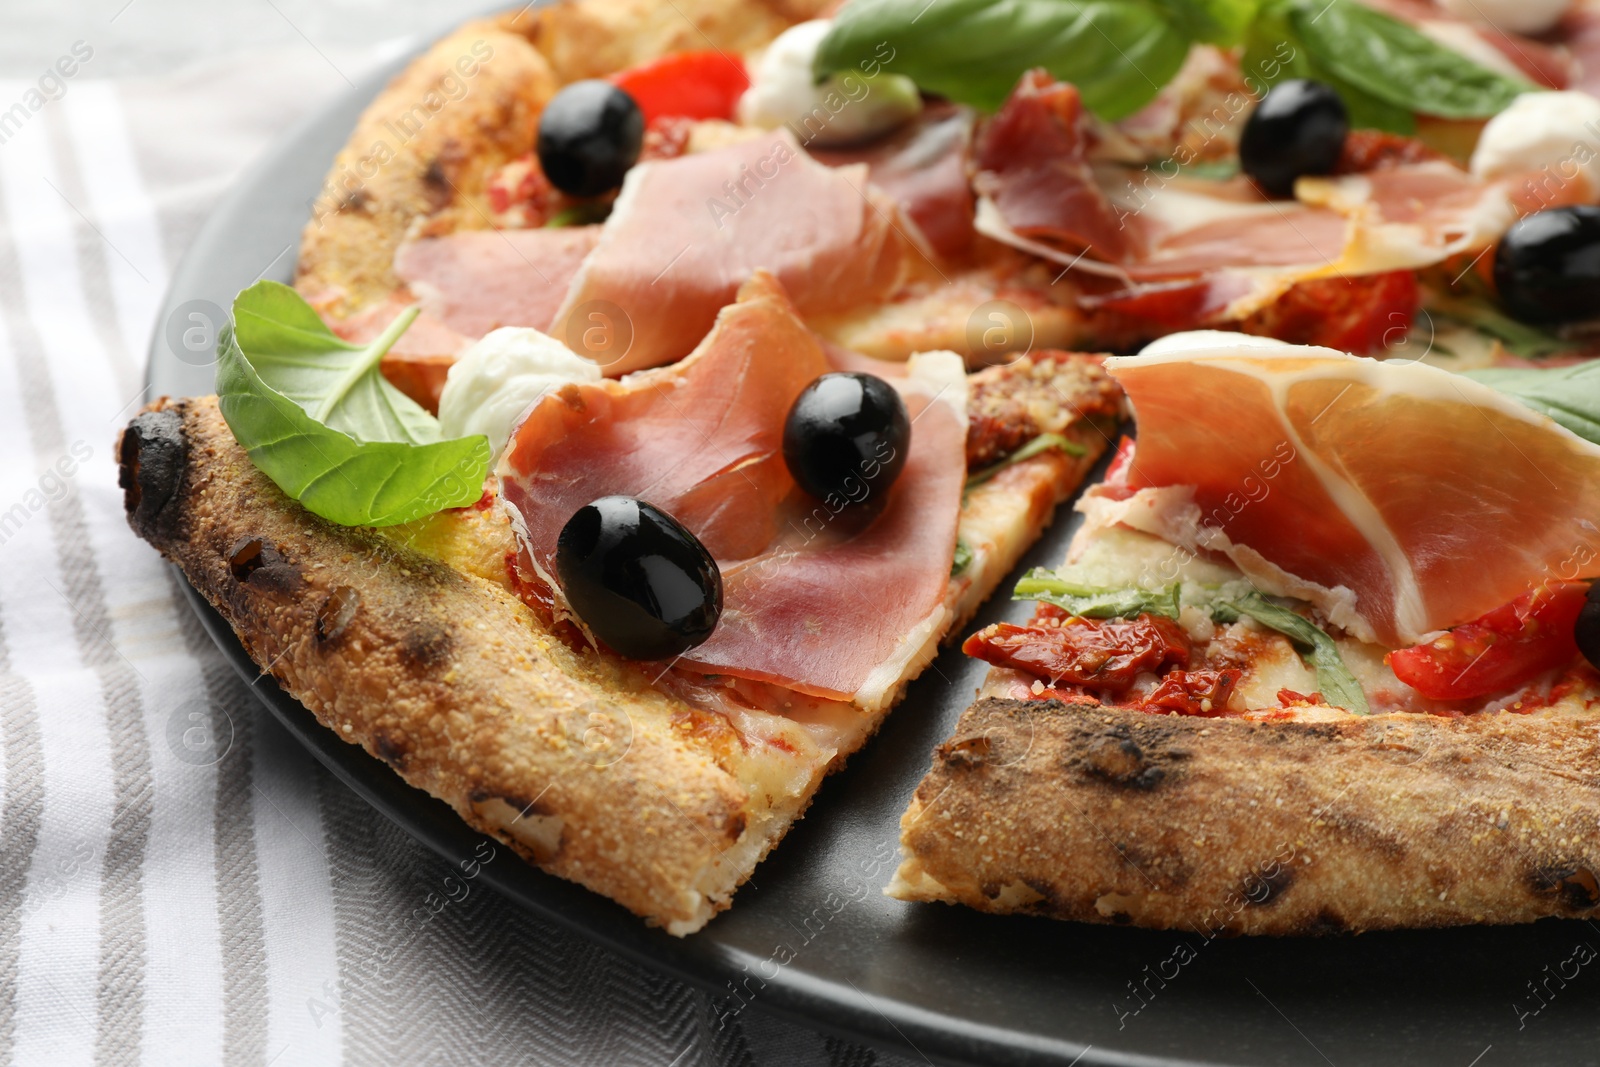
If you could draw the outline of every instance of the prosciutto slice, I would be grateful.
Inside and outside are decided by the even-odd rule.
[[[831,167],[866,163],[870,182],[896,201],[933,250],[946,258],[958,257],[970,247],[975,236],[973,225],[974,199],[967,172],[967,158],[975,117],[971,110],[950,104],[932,103],[917,118],[889,136],[860,148],[825,150],[809,148],[810,155]]]
[[[800,390],[831,366],[776,280],[762,271],[751,278],[692,355],[674,365],[618,381],[570,385],[541,399],[518,428],[499,468],[505,502],[513,509],[526,559],[542,592],[559,601],[552,564],[559,531],[575,510],[601,495],[624,494],[645,499],[674,515],[699,537],[720,565],[724,584],[724,612],[712,638],[677,661],[680,668],[776,683],[815,696],[852,700],[886,672],[898,679],[922,635],[940,633],[965,473],[965,433],[961,417],[948,403],[915,393],[915,383],[902,379],[914,427],[906,466],[868,525],[800,492],[789,475],[780,450],[784,416]]]
[[[1189,302],[1216,321],[1237,320],[1268,305],[1298,281],[1419,269],[1491,245],[1519,215],[1513,193],[1525,183],[1524,175],[1485,182],[1444,160],[1403,161],[1364,173],[1298,182],[1296,201],[1267,200],[1246,178],[1203,182],[1157,168],[1143,170],[1089,162],[1090,134],[1076,89],[1035,70],[1026,75],[1001,110],[979,135],[977,155],[978,230],[993,238],[1072,268],[1118,278],[1129,294],[1181,281]],[[1122,292],[1090,298],[1100,302],[1122,298]]]
[[[582,262],[599,240],[599,225],[544,229],[462,231],[438,237],[426,237],[404,243],[396,253],[395,272],[422,304],[424,311],[464,337],[477,339],[500,327],[528,327],[547,331]]]
[[[578,339],[595,313],[630,335],[625,353],[605,364],[606,375],[614,376],[679,360],[692,351],[755,269],[773,273],[803,316],[836,313],[886,298],[898,285],[909,245],[896,221],[900,210],[892,198],[869,183],[866,164],[830,168],[810,158],[785,129],[711,151],[637,165],[630,172],[597,245],[582,266],[549,331],[587,355]]]

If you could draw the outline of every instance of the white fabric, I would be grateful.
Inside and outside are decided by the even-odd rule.
[[[125,526],[112,451],[115,434],[143,401],[143,360],[171,270],[210,205],[268,143],[384,52],[326,57],[302,49],[243,56],[149,82],[76,79],[0,142],[0,425],[0,683],[0,1063],[201,1065],[522,1063],[539,1064],[861,1064],[904,1062],[748,1012],[720,1027],[712,999],[536,920],[478,887],[420,930],[404,922],[450,871],[327,775],[265,713],[197,627],[167,566]],[[0,81],[0,109],[24,97],[32,82]],[[225,755],[207,760],[207,740],[227,737]]]

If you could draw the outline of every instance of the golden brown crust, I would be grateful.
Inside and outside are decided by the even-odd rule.
[[[528,14],[514,13],[504,18],[504,25],[527,34],[549,61],[562,83],[607,75],[674,52],[716,49],[735,54],[759,49],[792,24],[816,17],[831,5],[831,0],[635,0],[567,0]]]
[[[431,232],[488,227],[487,180],[500,166],[532,150],[539,114],[559,83],[545,59],[522,35],[500,29],[495,19],[467,24],[432,47],[398,74],[364,112],[348,142],[336,158],[303,233],[295,285],[323,314],[342,319],[389,297],[401,284],[393,272],[394,252],[417,220],[427,218]]]
[[[1150,715],[1120,708],[1064,706],[1058,702],[982,699],[964,713],[952,738],[940,747],[902,822],[903,863],[889,892],[902,899],[959,902],[982,910],[1195,931],[1281,935],[1529,921],[1546,916],[1592,916],[1600,902],[1600,722],[1592,715],[1341,715],[1322,722],[1265,722]]]
[[[133,423],[119,445],[131,524],[173,562],[230,623],[251,656],[328,728],[390,764],[407,782],[448,802],[473,827],[502,838],[549,872],[579,882],[664,925],[699,926],[712,912],[696,888],[744,832],[746,793],[717,760],[715,738],[697,729],[687,706],[651,688],[639,674],[595,655],[575,653],[552,637],[516,597],[490,582],[456,570],[372,530],[335,527],[296,506],[254,468],[223,422],[213,398],[160,403]]]

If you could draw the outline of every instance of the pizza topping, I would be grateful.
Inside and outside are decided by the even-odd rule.
[[[1235,600],[1218,602],[1212,606],[1212,616],[1216,621],[1230,622],[1244,616],[1284,635],[1302,649],[1315,672],[1320,693],[1326,694],[1328,703],[1359,714],[1369,713],[1370,709],[1363,689],[1345,663],[1337,646],[1328,634],[1298,613],[1269,601],[1259,593],[1253,592]]]
[[[376,339],[362,346],[337,338],[296,291],[279,283],[262,281],[240,293],[233,302],[233,329],[219,339],[216,386],[223,418],[254,464],[287,495],[320,517],[342,525],[385,526],[408,522],[446,508],[470,505],[481,496],[491,454],[488,440],[478,434],[446,439],[436,419],[386,380],[378,368],[383,355],[418,315],[415,307],[401,314]]]
[[[529,328],[505,328],[490,333],[466,351],[449,369],[447,381],[439,399],[438,414],[442,434],[449,436],[484,435],[494,448],[493,459],[498,459],[519,420],[542,394],[570,382],[598,381],[602,374],[596,363],[578,356],[553,338]]]
[[[673,658],[704,642],[712,634],[723,607],[723,586],[717,565],[698,538],[670,515],[651,504],[629,497],[608,495],[578,509],[560,531],[555,556],[556,569],[565,599],[592,634],[622,656],[646,661]]]
[[[642,114],[647,129],[654,128],[660,119],[681,118],[700,120],[731,120],[740,97],[749,85],[749,79],[742,60],[715,48],[701,51],[676,52],[634,67],[613,76],[610,80],[636,103]]]
[[[1331,174],[1340,160],[1350,123],[1345,106],[1335,91],[1324,83],[1295,78],[1275,85],[1258,104],[1246,122],[1239,145],[1240,167],[1271,196],[1284,198],[1293,196],[1295,180],[1302,176]]]
[[[1574,625],[1574,638],[1580,652],[1591,665],[1600,670],[1600,583],[1595,583],[1590,585],[1584,604],[1581,608]]]
[[[1589,201],[1600,196],[1600,101],[1584,91],[1526,93],[1516,98],[1507,109],[1488,121],[1480,134],[1470,160],[1470,172],[1484,179],[1515,178],[1545,169],[1560,185],[1579,180],[1587,187]]]
[[[1169,671],[1151,692],[1141,698],[1138,705],[1139,709],[1150,713],[1210,717],[1226,715],[1229,710],[1229,702],[1244,672],[1236,668],[1187,670],[1176,669]]]
[[[789,472],[799,486],[818,500],[839,496],[853,503],[880,503],[904,467],[912,431],[906,407],[896,390],[881,378],[861,373],[838,372],[822,375],[803,389],[786,415],[783,437],[783,454]]]
[[[1478,616],[1515,596],[1542,570],[1573,577],[1589,574],[1600,506],[1600,448],[1493,387],[1421,363],[1365,360],[1326,350],[1213,334],[1185,346],[1185,337],[1170,338],[1140,356],[1108,359],[1106,366],[1128,392],[1139,428],[1138,453],[1127,474],[1135,496],[1112,505],[1122,521],[1195,551],[1222,552],[1263,590],[1313,602],[1330,621],[1365,641],[1396,647]],[[1554,381],[1552,403],[1570,411],[1587,403],[1577,381]],[[1563,375],[1568,369],[1519,374]]]
[[[892,131],[917,115],[923,105],[915,83],[900,75],[880,73],[879,57],[863,61],[858,69],[847,69],[819,78],[812,73],[817,49],[833,24],[828,20],[811,20],[787,29],[768,46],[757,68],[751,88],[739,102],[739,117],[746,124],[768,129],[789,128],[804,146],[836,146],[860,143]]]
[[[1536,679],[1539,675],[1571,663],[1580,649],[1574,632],[1588,598],[1589,588],[1585,582],[1549,582],[1474,620],[1454,628],[1430,642],[1390,653],[1385,659],[1398,679],[1432,699],[1463,699],[1507,693]]]
[[[544,175],[558,189],[575,197],[592,197],[615,190],[639,157],[644,134],[644,119],[638,104],[624,91],[604,80],[584,80],[567,85],[552,97],[541,113],[537,138],[537,156]]]
[[[962,647],[965,653],[995,665],[1013,668],[1055,684],[1063,682],[1111,692],[1126,692],[1143,672],[1161,673],[1170,666],[1187,667],[1190,654],[1190,641],[1176,622],[1163,616],[1143,613],[1134,618],[1089,619],[1071,616],[1057,623],[1045,618],[1025,627],[1002,622],[985,628],[968,638]]]
[[[867,183],[865,166],[825,167],[806,155],[787,131],[757,136],[723,148],[633,167],[595,248],[578,273],[549,331],[583,355],[590,354],[581,343],[596,313],[609,322],[615,335],[628,335],[621,355],[606,365],[608,377],[659,365],[687,356],[754,269],[772,272],[806,317],[843,311],[886,298],[899,284],[908,244],[897,227],[898,206]]]
[[[712,636],[678,660],[678,669],[756,679],[827,697],[881,704],[879,673],[896,680],[931,656],[943,630],[964,473],[964,430],[956,413],[909,377],[902,394],[914,427],[902,473],[869,524],[844,521],[844,501],[816,500],[798,489],[782,457],[784,417],[803,389],[831,368],[818,343],[770,275],[757,272],[695,352],[677,364],[617,381],[570,384],[545,395],[521,423],[499,467],[504,498],[516,513],[529,584],[550,588],[557,534],[570,516],[598,493],[642,498],[674,516],[706,546],[723,576],[724,610]]]
[[[1114,588],[1099,588],[1067,580],[1046,569],[1036,568],[1019,581],[1013,591],[1013,598],[1019,600],[1033,600],[1062,609],[1067,615],[1089,618],[1131,617],[1141,614],[1153,614],[1177,620],[1180,613],[1180,586],[1177,582],[1156,590],[1137,587]]]
[[[472,230],[406,241],[396,250],[395,273],[416,293],[427,316],[465,339],[477,339],[500,327],[527,327],[547,331],[581,264],[599,239],[599,226],[581,226],[553,229]]]
[[[1500,242],[1494,262],[1494,280],[1501,301],[1515,317],[1525,322],[1554,323],[1592,319],[1600,315],[1600,207],[1585,205],[1555,208],[1528,216],[1510,228]]]

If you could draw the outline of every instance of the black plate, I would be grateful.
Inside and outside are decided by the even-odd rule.
[[[900,816],[937,743],[948,734],[979,680],[978,665],[949,650],[913,687],[876,739],[824,785],[808,815],[738,893],[734,907],[690,939],[671,938],[594,894],[526,866],[494,864],[481,875],[514,900],[628,954],[719,991],[734,1010],[746,1002],[833,1032],[944,1061],[983,1064],[1401,1064],[1464,1067],[1533,1062],[1572,1065],[1600,1062],[1600,962],[1572,973],[1574,946],[1600,940],[1594,924],[1552,921],[1525,927],[1383,934],[1324,940],[1234,940],[984,915],[940,905],[907,905],[879,894],[892,870]],[[212,392],[212,366],[183,345],[183,332],[230,305],[233,294],[263,275],[288,281],[309,203],[362,108],[404,60],[372,75],[289,137],[255,167],[208,220],[175,277],[152,349],[149,376],[154,394],[197,395]],[[383,764],[317,725],[308,711],[263,679],[254,686],[271,712],[340,779],[424,843],[452,861],[470,855],[478,837],[443,804],[407,786]],[[259,674],[225,623],[191,591],[195,608],[225,655],[251,681]],[[1028,556],[1027,567],[1060,559],[1068,527],[1064,512],[1056,529]],[[1002,601],[989,605],[979,622],[1019,617],[1025,608]]]

